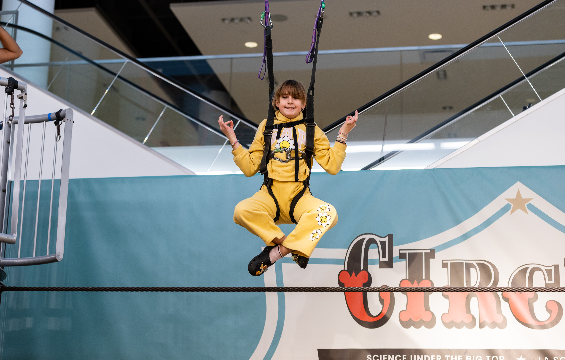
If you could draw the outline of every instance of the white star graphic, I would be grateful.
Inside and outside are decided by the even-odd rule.
[[[525,359],[522,355],[518,358],[515,359],[517,360],[526,360],[526,357]]]

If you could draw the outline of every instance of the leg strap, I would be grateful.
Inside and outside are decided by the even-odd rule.
[[[275,203],[276,207],[276,215],[274,219],[273,219],[275,223],[279,220],[280,216],[280,207],[278,202],[272,190],[272,184],[273,180],[269,178],[268,179],[268,174],[265,174],[264,181],[263,185],[265,185],[267,189],[270,196],[271,196]]]
[[[290,218],[293,223],[297,224],[297,222],[294,217],[294,211],[297,204],[304,194],[309,187],[309,182],[310,176],[308,176],[308,177],[303,183],[304,185],[302,190],[296,195],[291,203],[289,214]]]

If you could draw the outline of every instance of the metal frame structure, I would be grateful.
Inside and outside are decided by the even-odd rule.
[[[18,118],[12,115],[6,118],[0,127],[3,131],[0,177],[0,187],[2,191],[0,198],[0,217],[3,221],[1,226],[0,241],[1,245],[0,254],[0,267],[38,265],[61,261],[64,254],[64,246],[71,149],[73,122],[73,109],[59,110],[58,112],[26,117],[25,112],[27,105],[27,84],[16,81],[12,78],[0,78],[0,86],[11,87],[13,92],[20,91],[17,97],[19,101],[19,114]],[[29,155],[29,133],[28,137],[28,151],[24,157],[24,125],[29,124],[31,132],[31,124],[45,123],[53,122],[57,128],[51,185],[51,203],[50,207],[48,232],[51,232],[52,208],[55,185],[55,170],[57,155],[57,143],[61,137],[60,131],[63,126],[63,143],[59,191],[55,254],[49,254],[49,239],[45,255],[36,255],[36,247],[37,225],[39,221],[40,186],[42,181],[40,172],[37,200],[37,210],[35,218],[35,233],[32,257],[20,257],[20,253],[22,238],[22,224],[34,219],[25,219],[23,210],[25,198],[27,169],[27,163]],[[14,258],[6,258],[6,252],[7,246],[18,244],[18,256]],[[22,190],[22,167],[24,160],[26,163]],[[0,272],[0,281],[4,280],[6,275],[2,268]],[[44,131],[42,150],[42,157],[45,138]]]

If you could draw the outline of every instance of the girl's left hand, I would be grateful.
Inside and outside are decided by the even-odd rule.
[[[346,135],[356,126],[356,123],[358,119],[358,112],[356,109],[354,116],[347,116],[346,119],[345,123],[341,126],[340,132]]]

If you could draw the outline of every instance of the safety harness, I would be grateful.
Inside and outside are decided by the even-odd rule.
[[[272,104],[274,93],[273,52],[271,34],[273,25],[270,16],[268,0],[265,0],[265,10],[261,17],[261,23],[264,28],[264,50],[263,63],[259,73],[259,79],[264,80],[263,70],[266,64],[269,84],[269,107],[267,120],[264,131],[264,149],[259,171],[264,177],[264,184],[274,201],[277,209],[274,221],[278,221],[280,216],[280,206],[272,190],[273,179],[269,178],[267,166],[268,162],[274,158],[274,154],[271,150],[272,138],[276,130],[276,139],[279,140],[283,128],[293,128],[294,150],[294,158],[287,151],[287,160],[276,159],[283,162],[295,161],[295,181],[298,182],[299,166],[300,159],[304,159],[309,169],[308,176],[303,182],[303,188],[294,198],[291,203],[289,215],[292,222],[297,223],[294,217],[294,211],[297,203],[309,187],[312,159],[314,152],[315,123],[314,118],[314,88],[319,40],[323,22],[323,16],[326,3],[322,0],[317,15],[313,32],[311,48],[306,58],[306,63],[313,62],[311,80],[307,93],[306,107],[304,111],[305,116],[302,120],[286,123],[274,124],[275,110]],[[299,149],[296,126],[304,123],[306,127],[306,144],[304,153]]]

